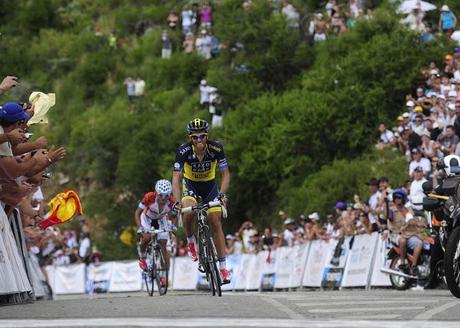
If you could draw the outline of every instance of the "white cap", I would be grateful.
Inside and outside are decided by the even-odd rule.
[[[457,97],[457,92],[454,90],[450,90],[448,93],[448,97]]]
[[[415,103],[411,100],[410,100],[406,102],[406,106],[409,107],[414,107],[415,105]]]
[[[438,74],[438,71],[436,69],[432,69],[430,72],[430,75],[434,75]]]
[[[294,220],[291,218],[287,218],[284,222],[285,225],[294,224],[295,224],[295,220]]]
[[[309,216],[308,214],[308,218],[312,220],[317,221],[320,219],[319,214],[316,212],[311,213]]]
[[[207,81],[203,79],[203,80],[200,81],[201,86],[202,85],[206,85],[207,83]]]
[[[402,116],[405,118],[409,118],[410,116],[410,114],[406,112],[405,113],[404,112]]]
[[[447,100],[446,99],[446,97],[444,95],[440,94],[436,97],[439,99]]]
[[[449,7],[448,6],[444,4],[441,8],[441,11],[450,11]]]
[[[448,104],[448,109],[454,111],[456,110],[455,104],[451,103]]]

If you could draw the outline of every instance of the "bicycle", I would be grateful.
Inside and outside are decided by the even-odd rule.
[[[199,268],[200,271],[206,274],[206,278],[209,284],[212,295],[215,296],[216,294],[220,297],[222,296],[222,292],[221,288],[222,284],[222,280],[218,268],[217,261],[218,263],[216,248],[213,239],[211,235],[209,226],[207,222],[207,210],[212,207],[221,206],[223,212],[223,217],[226,217],[225,207],[221,201],[212,201],[206,204],[201,204],[181,209],[181,214],[192,212],[197,212],[198,232],[198,240]]]
[[[174,231],[167,229],[153,229],[144,229],[144,233],[150,233],[152,237],[145,251],[145,256],[147,264],[147,270],[142,272],[143,279],[145,283],[148,295],[152,296],[154,292],[154,281],[156,282],[160,296],[164,296],[167,292],[168,284],[168,270],[161,245],[158,243],[157,234],[164,232],[169,232]],[[160,283],[162,278],[164,279],[164,284]]]

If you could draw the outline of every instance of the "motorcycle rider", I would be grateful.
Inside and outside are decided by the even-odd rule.
[[[400,254],[401,262],[400,269],[407,272],[409,269],[406,258],[407,252],[407,238],[402,235],[403,229],[405,226],[406,222],[413,218],[413,214],[411,209],[405,206],[407,201],[407,195],[405,191],[401,189],[396,189],[392,194],[392,200],[384,203],[383,210],[383,214],[390,232],[389,240],[400,247]]]

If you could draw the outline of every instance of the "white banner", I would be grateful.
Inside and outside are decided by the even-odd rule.
[[[276,262],[276,273],[275,288],[289,288],[290,284],[291,276],[294,270],[294,266],[296,251],[294,251],[294,248],[284,247],[280,247],[278,251]]]
[[[108,292],[110,285],[110,280],[112,276],[113,270],[114,262],[104,262],[106,263],[101,263],[97,265],[91,264],[87,267],[87,292],[91,294],[91,293],[95,292],[99,293]]]
[[[309,240],[306,244],[294,248],[293,251],[295,252],[293,270],[291,275],[291,279],[289,285],[290,288],[300,287],[302,283],[302,278],[304,273],[308,255],[311,243]]]
[[[31,278],[32,286],[34,291],[35,297],[44,297],[46,294],[44,287],[44,283],[46,280],[44,275],[39,265],[38,259],[34,253],[30,252],[29,253],[29,274]]]
[[[342,287],[350,287],[367,286],[371,268],[372,260],[377,242],[378,234],[376,232],[372,234],[360,235],[355,236],[354,243],[348,258],[342,282]]]
[[[77,264],[62,266],[56,266],[54,272],[55,276],[54,283],[54,290],[53,288],[55,294],[80,294],[85,293],[86,279],[85,280],[86,266],[83,262],[79,264]]]
[[[174,262],[173,280],[173,290],[192,290],[196,289],[197,284],[198,280],[198,261],[194,263],[188,255],[184,257],[175,257]]]
[[[349,255],[350,249],[350,241],[353,239],[350,237],[346,237],[342,240],[333,241],[334,247],[330,250],[330,254],[329,254],[323,270],[322,281],[321,286],[324,288],[330,288],[337,289],[341,286],[347,259]]]
[[[138,261],[133,261],[124,263],[118,262],[113,262],[112,270],[112,274],[110,280],[109,292],[121,292],[136,291],[140,291],[142,287],[142,280],[141,269],[139,268]]]
[[[255,256],[251,254],[242,254],[239,268],[234,287],[237,290],[245,290],[248,282],[248,270],[251,259],[251,258]]]
[[[307,259],[305,272],[302,281],[302,285],[308,287],[320,287],[321,285],[323,274],[323,270],[325,266],[328,259],[330,259],[330,255],[336,245],[336,241],[331,240],[327,241],[319,240],[315,240],[311,242],[309,255]]]
[[[11,294],[20,292],[31,291],[32,287],[29,282],[24,267],[24,263],[22,257],[19,253],[16,242],[13,236],[9,222],[2,206],[0,206],[0,294]]]
[[[266,260],[266,255],[264,258],[264,252],[261,252],[260,254],[254,255],[251,256],[251,260],[249,264],[247,279],[246,290],[259,290],[261,281],[262,273],[263,262]]]
[[[383,267],[389,267],[391,261],[387,259],[387,254],[389,250],[387,247],[389,242],[388,239],[383,240],[379,234],[378,238],[377,249],[373,268],[372,273],[371,282],[371,286],[391,286],[391,282],[388,274],[383,273],[379,270]]]

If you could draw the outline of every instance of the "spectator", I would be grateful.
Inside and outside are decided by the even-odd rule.
[[[417,166],[414,170],[413,177],[414,175],[414,179],[411,184],[410,188],[409,197],[409,201],[411,202],[412,206],[415,215],[423,215],[423,208],[422,203],[425,196],[422,186],[423,183],[427,181],[424,177],[424,170],[421,166]]]
[[[226,253],[226,255],[230,255],[234,253],[235,249],[235,243],[234,245],[235,238],[233,235],[229,234],[227,234],[225,239],[226,241],[225,249]]]
[[[202,109],[206,109],[209,110],[210,101],[210,97],[211,91],[215,90],[214,89],[218,90],[217,89],[209,85],[205,79],[201,80],[199,88],[200,90],[200,104]]]
[[[254,227],[253,223],[249,220],[246,220],[242,225],[239,230],[238,234],[241,238],[243,245],[243,253],[247,253],[251,246],[250,245],[250,238],[257,233],[257,231]]]
[[[398,142],[399,147],[403,154],[404,154],[409,157],[410,155],[410,150],[418,147],[421,146],[422,142],[420,136],[413,132],[411,128],[409,127],[405,127],[402,135]]]
[[[195,43],[196,49],[199,55],[204,58],[206,59],[210,59],[211,57],[211,53],[212,41],[206,30],[202,29],[200,34],[196,39]]]
[[[326,5],[325,7],[329,18],[332,18],[334,14],[339,12],[339,7],[336,0],[329,0]]]
[[[422,167],[424,175],[428,175],[431,171],[431,164],[430,160],[424,157],[422,157],[422,154],[420,150],[416,148],[415,148],[411,150],[412,156],[412,160],[409,165],[409,171],[408,173],[411,178],[414,178],[414,172],[415,168],[420,167]]]
[[[288,27],[295,29],[299,29],[299,21],[300,15],[296,9],[292,4],[290,4],[288,0],[283,0],[283,7],[281,11],[282,14],[285,15],[288,23]]]
[[[172,44],[170,39],[169,34],[167,31],[163,31],[162,36],[162,59],[170,59],[172,52]]]
[[[274,244],[273,232],[271,227],[267,227],[264,229],[264,233],[262,237],[262,241],[263,249],[266,250],[271,250]]]
[[[375,231],[372,226],[369,219],[367,214],[363,212],[360,212],[357,220],[356,229],[357,234],[370,234]]]
[[[189,6],[190,5],[185,5],[181,14],[182,18],[182,29],[183,35],[187,36],[188,34],[192,34],[193,36],[193,30],[194,20],[193,13]]]
[[[380,210],[379,205],[380,199],[382,194],[379,190],[379,184],[378,180],[373,176],[366,184],[368,185],[369,195],[370,195],[366,203],[367,204],[363,209],[364,212],[368,214],[369,220],[374,230],[374,231],[378,230],[378,222]]]
[[[391,145],[393,142],[394,136],[393,132],[386,128],[385,124],[380,122],[379,127],[380,137],[377,145],[375,146],[379,149],[382,149],[387,147]]]
[[[82,261],[82,262],[89,263],[91,246],[91,242],[88,233],[82,231],[80,238],[80,245],[78,254]]]
[[[438,151],[438,157],[443,157],[450,154],[454,153],[457,145],[459,141],[459,136],[455,135],[454,128],[451,124],[445,128],[445,133],[440,134],[437,139],[436,147]]]
[[[195,42],[195,38],[192,32],[188,32],[185,37],[185,39],[183,42],[183,48],[185,53],[189,54],[193,53],[194,49]]]
[[[337,35],[344,33],[347,29],[346,25],[344,21],[341,17],[339,13],[335,13],[332,18],[330,24],[330,29],[332,33],[332,34]]]
[[[425,118],[424,120],[424,124],[426,131],[428,134],[431,140],[436,140],[438,136],[442,133],[442,131],[439,127],[438,123],[437,122],[433,123],[433,119],[431,118],[431,114],[430,117]]]
[[[327,28],[327,22],[323,19],[323,15],[321,13],[317,13],[312,21],[310,31],[312,35],[313,33],[313,38],[314,42],[318,42],[325,41],[327,38],[326,32]]]
[[[423,123],[423,116],[421,115],[417,115],[415,118],[415,123],[413,129],[414,132],[421,137],[423,133],[424,133],[426,129]],[[417,106],[418,107],[421,109],[421,107]]]
[[[205,3],[202,7],[199,12],[200,13],[201,25],[201,26],[209,29],[211,27],[212,21],[212,10],[211,6],[207,3]]]
[[[453,33],[457,24],[457,18],[449,8],[446,4],[441,7],[441,12],[438,23],[438,29],[449,36]]]
[[[171,11],[168,16],[167,19],[167,23],[170,29],[176,29],[179,18],[176,12],[175,11]]]
[[[436,156],[436,152],[435,141],[431,139],[431,136],[427,129],[421,134],[422,140],[422,144],[420,149],[423,156],[428,159],[430,160],[432,157]]]
[[[239,233],[236,233],[234,236],[234,255],[239,256],[243,253],[243,243],[241,237]]]
[[[249,242],[248,248],[247,249],[247,253],[252,254],[256,254],[260,251],[262,247],[260,241],[259,235],[257,231],[256,233],[251,236]]]
[[[421,33],[426,31],[425,24],[424,26],[423,20],[424,16],[424,12],[422,11],[418,8],[414,8],[408,15],[408,16],[400,21],[403,24],[408,25],[409,28],[414,31]]]
[[[333,230],[334,224],[336,220],[335,221],[334,215],[329,213],[329,214],[326,215],[326,225],[325,223],[326,229],[326,233],[330,235],[331,235]]]
[[[284,222],[285,229],[282,233],[281,238],[281,245],[284,246],[292,247],[294,244],[296,229],[296,227],[295,220],[291,219],[292,218],[287,218]]]
[[[134,92],[136,99],[142,98],[144,97],[145,83],[145,82],[140,75],[138,75],[136,80],[134,83]]]
[[[135,100],[135,80],[130,77],[132,76],[128,76],[124,81],[124,85],[125,85],[127,91],[127,95],[130,102],[133,103]]]

